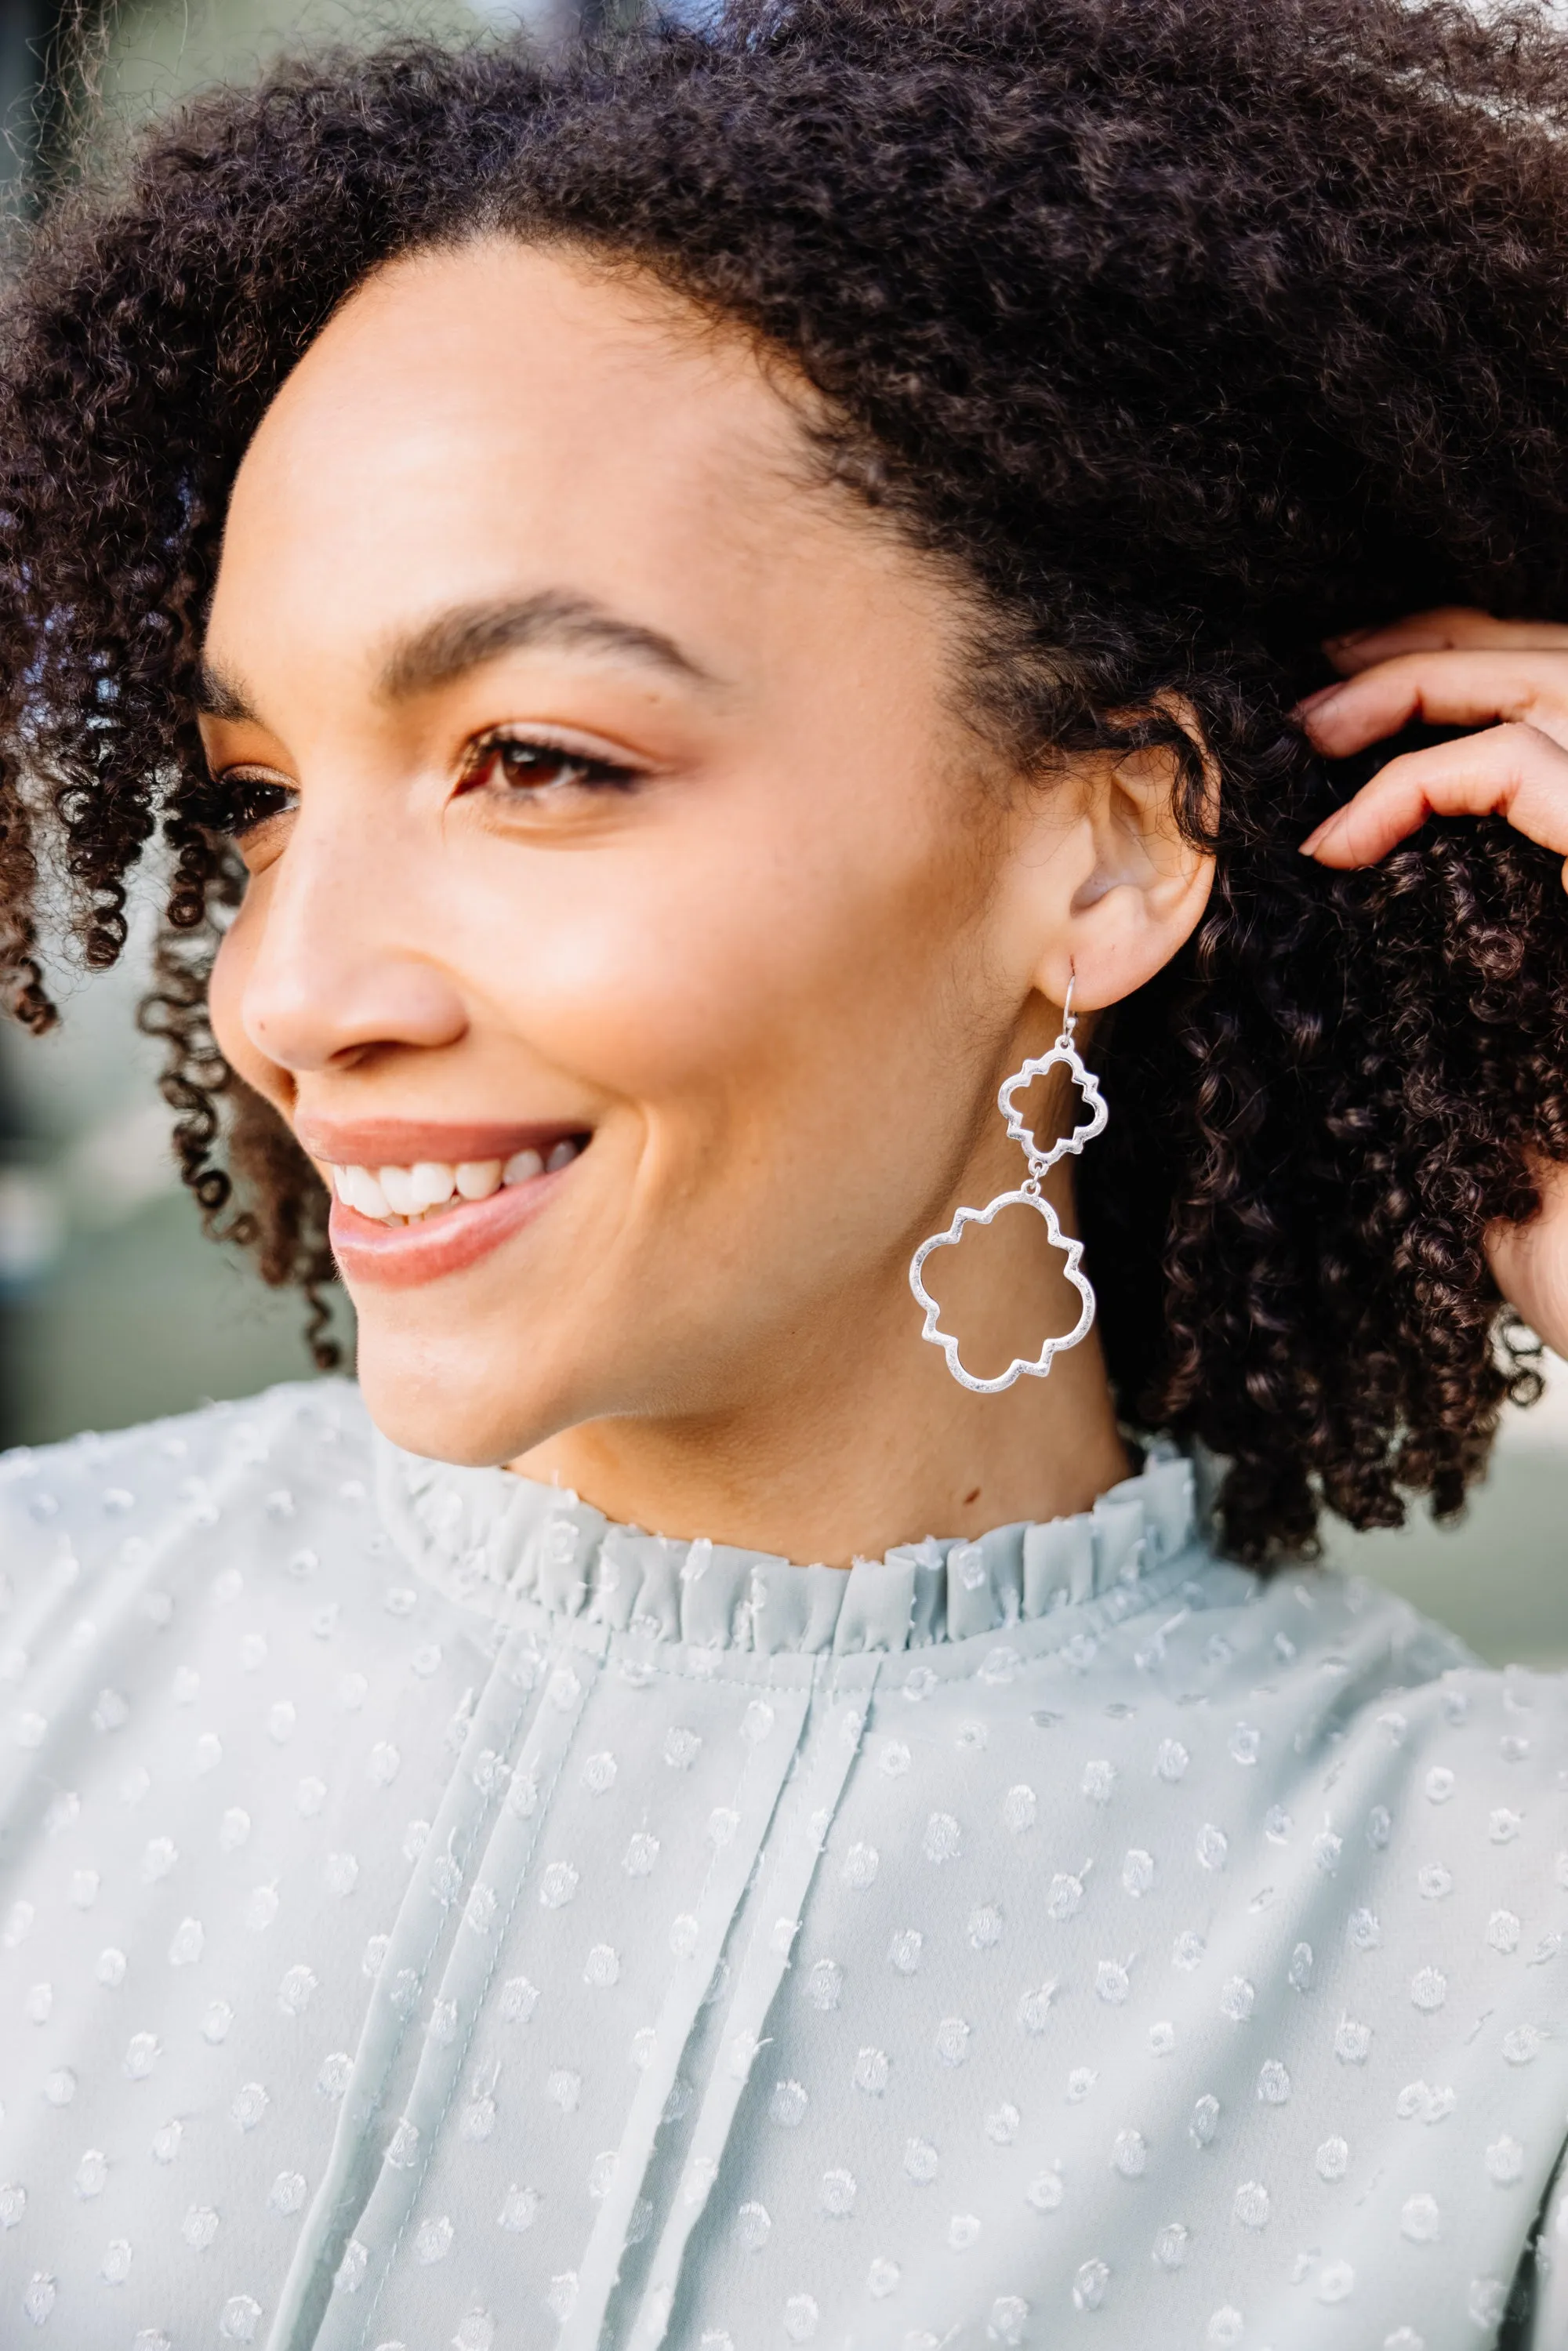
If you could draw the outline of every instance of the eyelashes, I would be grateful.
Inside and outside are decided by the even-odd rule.
[[[267,776],[230,770],[214,778],[210,789],[208,822],[212,829],[240,841],[275,817],[288,811],[297,799],[294,789]]]
[[[497,730],[478,740],[465,769],[464,782],[470,787],[495,789],[517,797],[541,796],[579,789],[630,790],[640,781],[635,769],[540,738]]]
[[[465,760],[459,780],[464,791],[485,790],[523,804],[531,799],[543,802],[582,791],[631,791],[642,780],[637,769],[542,738],[497,730],[475,742]],[[210,788],[208,824],[240,843],[275,818],[290,812],[298,800],[296,788],[269,774],[236,767],[216,776]]]

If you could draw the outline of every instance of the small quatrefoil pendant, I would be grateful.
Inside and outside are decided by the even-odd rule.
[[[1068,1154],[1076,1155],[1105,1128],[1108,1114],[1096,1075],[1087,1070],[1074,1046],[1062,1037],[1043,1055],[1030,1059],[1001,1086],[997,1102],[1010,1138],[1021,1144],[1029,1156],[1031,1174],[1039,1177]],[[1015,1106],[1017,1095],[1054,1066],[1065,1066],[1090,1114],[1086,1121],[1042,1152],[1031,1129],[1025,1126]]]

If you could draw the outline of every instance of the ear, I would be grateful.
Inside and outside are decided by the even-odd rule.
[[[1485,1236],[1490,1270],[1501,1293],[1534,1333],[1557,1353],[1568,1353],[1568,1165],[1541,1162],[1533,1166],[1542,1203],[1536,1216],[1524,1225],[1497,1224]]]
[[[1062,1004],[1071,977],[1075,1010],[1107,1008],[1130,995],[1169,962],[1194,932],[1208,902],[1215,860],[1181,833],[1173,810],[1181,766],[1176,750],[1159,746],[1124,756],[1077,761],[1061,778],[1025,789],[1015,811],[1020,828],[1013,875],[1016,910],[1033,934],[1033,985],[1052,1003]],[[1166,706],[1201,753],[1207,780],[1210,817],[1218,806],[1218,775],[1189,706],[1174,701]]]

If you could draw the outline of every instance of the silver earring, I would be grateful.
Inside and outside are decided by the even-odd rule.
[[[1030,1059],[1001,1086],[997,1102],[1009,1138],[1019,1143],[1027,1155],[1029,1173],[1017,1189],[998,1196],[982,1210],[960,1206],[947,1229],[924,1240],[910,1264],[910,1285],[925,1315],[921,1338],[942,1347],[950,1374],[972,1392],[993,1395],[1010,1387],[1020,1375],[1047,1376],[1056,1354],[1081,1343],[1092,1325],[1095,1311],[1094,1290],[1082,1270],[1082,1242],[1063,1238],[1053,1207],[1041,1195],[1041,1178],[1063,1155],[1079,1153],[1105,1128],[1108,1114],[1096,1075],[1086,1068],[1072,1041],[1076,1022],[1071,1008],[1073,983],[1070,975],[1061,1032],[1047,1054]],[[977,1378],[959,1361],[959,1341],[939,1330],[939,1308],[924,1286],[923,1270],[933,1250],[958,1243],[967,1224],[989,1225],[1000,1210],[1014,1204],[1030,1207],[1044,1219],[1049,1245],[1064,1254],[1063,1274],[1080,1293],[1083,1304],[1076,1325],[1064,1335],[1048,1339],[1034,1360],[1015,1358],[1004,1374],[991,1379]],[[1032,1130],[1024,1125],[1015,1106],[1016,1095],[1056,1065],[1067,1068],[1090,1115],[1070,1134],[1042,1151]]]

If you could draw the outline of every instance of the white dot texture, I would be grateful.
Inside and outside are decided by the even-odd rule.
[[[506,1473],[444,1469],[375,1437],[352,1387],[326,1382],[0,1464],[0,2340],[138,2351],[244,2342],[295,2351],[747,2351],[773,2343],[890,2351],[1155,2342],[1292,2351],[1488,2351],[1511,2304],[1517,2351],[1568,2343],[1568,2189],[1552,2186],[1568,2129],[1568,1694],[1561,1677],[1482,1672],[1401,1604],[1318,1572],[1257,1583],[1194,1540],[1187,1467],[1165,1452],[1086,1518],[908,1548],[844,1573],[642,1535]]]

